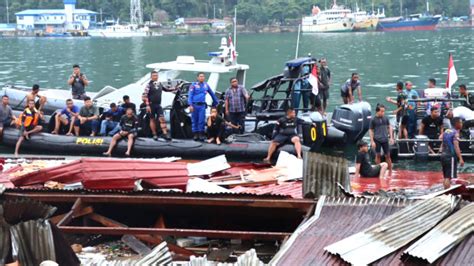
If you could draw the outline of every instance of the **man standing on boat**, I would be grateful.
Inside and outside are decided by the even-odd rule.
[[[389,177],[392,173],[392,163],[390,149],[390,145],[394,144],[393,130],[388,119],[385,116],[385,106],[380,104],[376,108],[376,113],[375,117],[371,119],[369,132],[371,143],[371,147],[375,150],[376,156],[375,162],[378,166],[381,163],[382,149],[384,154],[386,163],[388,164]]]
[[[192,131],[194,135],[194,141],[205,139],[205,135],[206,111],[207,108],[206,97],[208,94],[212,97],[213,105],[214,107],[218,105],[218,100],[216,96],[213,91],[205,80],[205,73],[199,73],[197,77],[197,82],[193,82],[189,89],[188,99],[189,109],[192,114]]]
[[[469,108],[469,109],[474,111],[474,95],[468,91],[468,90],[465,84],[461,84],[460,86],[459,84],[459,89],[460,97],[466,101],[462,103],[462,106]]]
[[[227,90],[225,94],[225,111],[226,115],[230,121],[234,125],[238,125],[240,129],[237,129],[235,133],[243,134],[245,130],[246,103],[250,97],[246,89],[242,85],[238,84],[238,79],[234,77],[230,79],[230,86]]]
[[[343,100],[344,104],[352,104],[354,101],[354,92],[357,90],[359,102],[360,101],[361,103],[362,99],[362,93],[361,84],[359,78],[359,74],[357,73],[352,73],[352,75],[351,79],[348,79],[341,88],[341,96]]]
[[[146,101],[146,110],[149,115],[150,121],[150,128],[152,132],[154,140],[158,140],[156,121],[159,120],[160,125],[163,138],[167,140],[171,139],[168,135],[168,131],[164,114],[163,109],[161,105],[162,99],[162,95],[163,91],[173,91],[166,88],[158,81],[159,76],[157,71],[151,71],[151,79],[145,88],[144,94],[147,96]]]
[[[89,82],[85,74],[81,73],[80,68],[81,67],[77,64],[73,66],[73,72],[71,76],[69,78],[68,83],[71,87],[71,90],[73,99],[77,99],[81,100],[85,99],[86,95],[85,89],[89,84]]]
[[[413,85],[411,81],[406,81],[405,84],[405,88],[404,92],[407,97],[408,107],[407,113],[408,117],[407,131],[408,135],[409,138],[413,138],[416,134],[417,128],[417,103],[413,101],[409,101],[411,100],[415,100],[419,98],[419,95],[417,91],[413,89]]]
[[[322,101],[322,111],[323,115],[326,111],[327,107],[327,102],[329,98],[329,90],[331,82],[331,72],[327,64],[327,62],[326,58],[321,58],[320,60],[319,79],[318,79],[320,83],[319,86],[319,94]]]
[[[442,144],[440,149],[441,157],[441,162],[443,173],[444,180],[443,184],[445,189],[448,189],[450,186],[452,178],[457,178],[457,168],[458,162],[461,167],[464,166],[464,162],[459,145],[460,135],[460,131],[463,126],[462,120],[459,118],[454,118],[453,121],[454,129],[447,129],[442,135]]]

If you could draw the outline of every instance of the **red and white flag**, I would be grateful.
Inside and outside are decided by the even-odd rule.
[[[308,82],[311,84],[312,88],[312,92],[314,95],[318,95],[319,91],[318,80],[318,76],[317,67],[318,66],[314,65],[310,74],[308,78]]]
[[[230,60],[231,62],[235,62],[236,61],[237,53],[236,55],[236,50],[233,44],[231,36],[230,35],[228,39],[230,55]]]
[[[447,89],[451,89],[453,85],[457,82],[458,78],[457,73],[455,68],[452,54],[449,55],[448,71],[448,75],[446,83],[446,87]]]

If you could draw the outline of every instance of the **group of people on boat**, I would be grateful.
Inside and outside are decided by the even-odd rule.
[[[398,139],[412,138],[416,135],[423,135],[432,140],[441,139],[441,144],[437,152],[440,156],[444,179],[444,185],[447,189],[450,185],[450,180],[457,177],[457,165],[464,165],[464,161],[460,150],[459,141],[463,136],[462,129],[467,130],[474,126],[474,95],[470,93],[464,84],[459,85],[459,97],[464,100],[456,107],[449,105],[448,101],[435,102],[437,101],[423,103],[415,100],[420,99],[418,91],[414,90],[411,82],[402,83],[398,81],[396,88],[398,94],[396,100],[387,96],[387,102],[394,104],[396,108],[393,112],[396,116],[398,127]],[[388,176],[392,175],[392,164],[390,146],[395,143],[394,129],[385,114],[385,106],[379,103],[376,108],[376,113],[371,122],[369,133],[372,150],[375,150],[375,166],[371,166],[368,151],[368,144],[363,141],[357,142],[358,152],[356,163],[356,177],[385,177],[388,170]],[[428,90],[436,88],[436,79],[428,79]],[[427,110],[418,126],[417,122],[419,114],[423,112]],[[432,143],[428,143],[430,153],[435,153]],[[449,119],[449,124],[446,129],[443,117]],[[380,162],[383,154],[386,162]]]
[[[64,108],[54,114],[54,128],[50,133],[55,134],[64,134],[70,136],[111,136],[112,140],[109,149],[103,155],[111,155],[114,147],[119,140],[126,138],[128,142],[127,157],[130,154],[134,139],[138,134],[140,129],[147,128],[141,134],[146,137],[151,137],[155,140],[162,138],[167,141],[171,140],[168,130],[163,108],[161,104],[163,92],[174,92],[176,88],[165,87],[158,81],[159,73],[153,70],[150,74],[150,81],[146,84],[142,97],[142,102],[138,110],[127,95],[123,95],[123,104],[111,103],[108,110],[101,113],[90,97],[85,93],[89,82],[78,65],[73,65],[73,73],[68,80],[73,97],[66,100]],[[205,73],[199,73],[195,82],[190,85],[188,95],[188,102],[192,125],[193,139],[197,141],[204,141],[220,145],[228,134],[235,133],[244,133],[245,127],[246,105],[250,97],[246,89],[240,85],[236,77],[230,78],[230,85],[224,94],[225,104],[225,117],[220,116],[217,107],[219,101],[206,80]],[[28,103],[19,119],[15,118],[8,103],[8,96],[3,96],[3,107],[0,114],[4,124],[0,131],[6,126],[15,124],[22,130],[16,146],[15,154],[17,154],[23,141],[28,140],[30,135],[42,131],[43,108],[47,101],[47,97],[40,95],[39,85],[34,85],[26,98]],[[207,102],[205,98],[209,95],[212,99],[212,105],[210,115],[206,117]],[[73,99],[80,99],[85,102],[81,108],[75,105]]]

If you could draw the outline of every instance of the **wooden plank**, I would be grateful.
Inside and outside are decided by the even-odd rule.
[[[72,207],[70,211],[59,221],[57,225],[60,226],[67,225],[73,218],[74,214],[78,212],[82,205],[82,201],[81,198],[77,198]]]

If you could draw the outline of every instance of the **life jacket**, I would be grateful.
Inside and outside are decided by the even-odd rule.
[[[19,124],[19,126],[29,127],[38,125],[39,119],[39,115],[36,109],[35,108],[32,112],[29,108],[26,108],[21,114],[19,119],[17,120]]]

